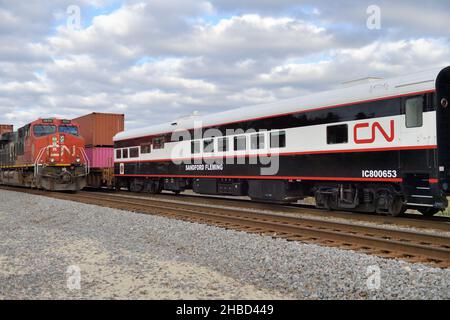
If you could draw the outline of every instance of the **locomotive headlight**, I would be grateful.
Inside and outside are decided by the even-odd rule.
[[[441,105],[443,108],[447,108],[448,106],[448,100],[446,98],[442,98],[441,101]]]
[[[55,162],[55,159],[54,158],[50,158],[50,162],[53,163]]]

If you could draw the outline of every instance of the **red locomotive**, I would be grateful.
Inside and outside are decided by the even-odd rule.
[[[39,119],[20,128],[15,132],[5,132],[0,137],[0,184],[32,187],[56,191],[77,191],[86,186],[86,178],[89,173],[89,161],[86,155],[84,140],[79,133],[79,125],[70,120],[50,118],[48,119]]]

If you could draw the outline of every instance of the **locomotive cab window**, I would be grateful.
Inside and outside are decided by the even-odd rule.
[[[421,96],[417,96],[419,97],[415,97],[406,99],[405,104],[405,109],[406,127],[408,128],[421,127],[423,123],[423,114],[424,98]]]
[[[76,136],[78,136],[78,128],[76,126],[68,125],[60,125],[59,128],[59,132],[62,133],[67,133]]]
[[[276,132],[271,132],[270,135],[270,147],[273,148],[285,148],[286,146],[286,135],[285,131],[278,131]]]
[[[33,126],[33,132],[36,137],[40,137],[56,133],[56,126],[52,125],[46,125],[48,124],[42,125],[43,124],[38,124]]]
[[[234,149],[235,151],[239,151],[246,150],[246,136],[236,136],[238,137],[234,137]]]
[[[327,129],[327,144],[340,144],[347,143],[348,141],[348,125],[344,124],[345,125],[340,125],[328,126]]]
[[[116,151],[116,159],[121,159],[122,157],[122,150],[118,149]]]
[[[130,158],[138,158],[139,156],[139,148],[137,147],[132,147],[134,148],[130,148]]]

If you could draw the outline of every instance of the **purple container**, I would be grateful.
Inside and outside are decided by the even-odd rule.
[[[109,168],[113,167],[113,162],[114,148],[102,147],[86,147],[85,149],[87,156],[89,159],[91,168]]]

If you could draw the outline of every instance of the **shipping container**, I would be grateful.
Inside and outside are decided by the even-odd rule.
[[[10,124],[4,125],[6,124],[0,124],[0,135],[4,134],[2,133],[13,132],[13,125],[8,125]]]
[[[89,187],[100,188],[105,187],[110,189],[114,187],[114,172],[113,161],[114,151],[113,147],[86,147],[85,149],[87,157],[88,157],[90,166],[90,172],[87,178],[87,186]]]
[[[85,150],[90,163],[90,167],[93,168],[108,168],[113,167],[114,148],[110,147],[86,147]]]
[[[73,119],[72,120],[80,125],[80,134],[84,137],[86,146],[99,147],[113,147],[113,136],[124,130],[124,114],[100,113],[95,112],[90,114]]]

